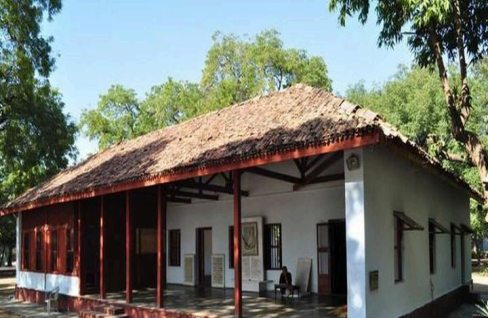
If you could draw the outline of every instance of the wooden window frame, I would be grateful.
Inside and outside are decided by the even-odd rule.
[[[394,217],[394,259],[397,262],[394,261],[394,279],[395,283],[403,282],[404,278],[403,267],[403,253],[404,247],[403,249],[404,241],[404,224],[403,220],[397,217]],[[395,274],[398,273],[398,276]]]
[[[23,270],[27,271],[31,269],[32,253],[31,248],[32,250],[32,237],[33,231],[25,231],[23,232],[22,233],[22,270]],[[27,241],[27,245],[26,247],[26,243]]]
[[[283,265],[282,254],[282,237],[283,235],[281,223],[271,223],[269,224],[265,224],[264,237],[264,256],[265,270],[281,270]],[[271,229],[278,226],[280,235],[279,236],[279,240],[277,245],[271,245]],[[275,267],[271,262],[271,254],[273,249],[277,249],[278,251],[277,255],[279,259],[278,258],[278,263]]]
[[[180,267],[181,265],[181,230],[179,229],[173,229],[168,231],[169,233],[169,258],[168,262],[170,267]]]
[[[229,232],[228,230],[229,236],[228,235],[229,242],[229,269],[234,269],[234,226],[229,226]]]
[[[44,271],[43,256],[43,252],[44,248],[43,247],[45,239],[44,237],[44,233],[43,229],[36,229],[35,232],[35,247],[34,251],[35,258],[34,267],[35,271],[39,272]],[[39,243],[39,239],[40,237],[40,241]]]
[[[59,239],[58,232],[57,228],[55,228],[49,231],[49,240],[50,262],[49,267],[50,271],[54,273],[59,272],[59,258],[58,260],[59,254]]]
[[[66,253],[65,273],[67,274],[71,274],[74,272],[75,262],[75,241],[74,228],[68,226],[66,229],[66,237],[65,241]]]

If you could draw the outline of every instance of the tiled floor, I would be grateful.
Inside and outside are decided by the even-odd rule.
[[[243,309],[245,317],[326,317],[340,318],[346,317],[344,305],[346,301],[345,297],[320,297],[316,295],[307,296],[300,298],[291,298],[274,300],[274,293],[270,292],[266,297],[258,297],[253,293],[244,293],[243,298]],[[198,316],[217,317],[234,317],[233,313],[234,309],[233,293],[233,289],[198,289],[190,287],[170,285],[165,292],[165,308],[169,310],[173,310],[181,312],[191,313]],[[137,306],[154,307],[156,293],[155,289],[149,289],[142,291],[135,291],[133,295],[133,304]],[[107,293],[107,299],[114,302],[124,303],[124,292],[119,293]],[[99,295],[92,295],[91,297],[97,298]]]

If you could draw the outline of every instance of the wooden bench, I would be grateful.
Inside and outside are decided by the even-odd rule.
[[[275,301],[277,297],[277,290],[280,289],[284,288],[285,290],[287,287],[287,285],[285,284],[275,284],[274,287]],[[297,295],[299,299],[300,295],[300,286],[294,285],[292,285],[291,292],[292,298],[294,295],[295,291],[297,291]]]

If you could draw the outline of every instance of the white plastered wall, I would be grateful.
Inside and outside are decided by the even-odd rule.
[[[292,184],[247,173],[242,176],[242,188],[250,192],[250,197],[242,197],[242,217],[264,216],[264,223],[281,223],[282,231],[283,262],[295,278],[298,258],[309,258],[313,259],[312,268],[312,291],[317,293],[317,250],[316,225],[332,219],[344,219],[344,189],[343,180],[329,183],[310,186],[297,191],[292,191]],[[195,254],[195,229],[202,227],[211,227],[213,236],[212,243],[212,253],[217,254],[225,254],[225,274],[226,286],[234,287],[233,269],[229,269],[229,245],[228,240],[229,226],[233,225],[233,205],[232,196],[220,195],[220,200],[215,202],[201,201],[195,201],[190,205],[170,204],[168,208],[167,223],[167,230],[176,229],[181,229],[181,254]],[[265,166],[265,168],[297,176],[297,169],[292,161],[282,163]],[[167,282],[179,284],[183,282],[183,266],[179,267],[168,267],[167,274]],[[280,270],[267,270],[266,275],[267,280],[279,281]],[[344,164],[340,161],[326,172],[328,174],[342,172]],[[271,283],[268,288],[272,288]]]
[[[449,230],[451,222],[469,224],[469,198],[465,192],[456,186],[452,186],[426,170],[415,165],[381,146],[372,146],[363,149],[364,161],[366,248],[366,276],[370,271],[379,270],[379,289],[371,292],[368,285],[366,291],[367,310],[366,317],[386,318],[395,317],[408,313],[457,288],[462,285],[460,237],[456,235],[456,267],[451,268],[450,234],[436,234],[436,273],[431,275],[429,268],[428,218],[433,218]],[[404,232],[403,268],[404,278],[402,282],[394,283],[394,239],[393,210],[402,211],[422,225],[425,231],[410,231]],[[470,235],[465,235],[465,282],[471,280],[470,245]]]

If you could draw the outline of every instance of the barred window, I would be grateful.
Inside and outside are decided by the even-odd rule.
[[[282,268],[282,235],[281,224],[265,224],[264,243],[265,270],[273,270]]]
[[[181,237],[180,230],[170,230],[169,233],[169,266],[180,266],[181,264]]]

